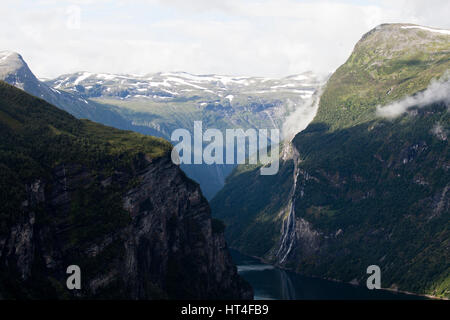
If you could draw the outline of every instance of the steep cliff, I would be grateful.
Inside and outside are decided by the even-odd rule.
[[[280,170],[286,177],[279,184],[289,183],[284,195],[279,195],[279,186],[271,185],[266,177],[258,177],[258,167],[246,172],[242,167],[232,175],[224,189],[212,201],[213,213],[228,224],[227,236],[234,234],[237,222],[230,219],[239,216],[241,221],[248,219],[246,235],[275,225],[277,229],[269,234],[259,233],[261,240],[243,236],[237,240],[230,239],[231,245],[248,254],[257,255],[275,263],[307,275],[364,284],[368,265],[379,265],[382,270],[382,287],[450,297],[450,257],[449,162],[448,133],[450,128],[447,72],[450,68],[450,36],[442,31],[425,30],[418,26],[395,24],[379,26],[362,37],[346,63],[336,70],[325,86],[315,120],[291,142],[297,154],[292,163],[282,160]],[[237,191],[250,187],[261,206],[247,218],[245,211],[235,212],[241,198]],[[380,106],[404,111],[387,120],[380,112]],[[263,251],[254,250],[256,241],[267,243]],[[278,208],[264,217],[269,208]]]
[[[102,126],[85,120],[78,120],[66,113],[0,81],[0,222],[0,295],[4,298],[60,298],[64,299],[83,298],[156,299],[160,298],[219,299],[228,298],[239,299],[252,297],[251,288],[238,275],[227,249],[221,224],[211,219],[209,207],[197,184],[188,178],[170,159],[171,146],[164,140]],[[68,290],[66,286],[66,270],[69,265],[78,265],[81,270],[81,290]]]

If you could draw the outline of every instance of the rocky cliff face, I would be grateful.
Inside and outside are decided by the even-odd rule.
[[[169,145],[163,140],[122,131],[75,119],[66,113],[5,84],[0,83],[0,131],[3,138],[0,144],[0,188],[2,201],[0,213],[0,293],[3,298],[66,299],[80,298],[157,299],[161,298],[196,299],[252,299],[251,287],[239,277],[229,255],[221,226],[211,219],[210,209],[197,184],[185,176],[181,170],[171,162]],[[81,270],[81,290],[68,290],[66,268],[71,265],[78,265]]]
[[[251,292],[239,277],[229,255],[222,231],[213,229],[212,225],[209,205],[203,196],[198,185],[186,177],[167,157],[160,160],[139,174],[142,184],[128,192],[124,199],[124,207],[131,213],[132,225],[127,229],[128,235],[125,247],[126,276],[133,283],[141,285],[149,280],[168,291],[168,295],[180,298],[218,299],[231,298],[251,298]],[[139,298],[140,294],[137,289],[133,295]],[[151,214],[156,211],[160,214]]]
[[[118,171],[111,176],[98,181],[106,189],[112,184],[125,188],[134,178],[137,182],[135,187],[125,193],[122,200],[123,207],[130,216],[129,221],[112,232],[87,242],[81,243],[79,247],[66,250],[70,245],[70,231],[77,227],[77,221],[67,221],[65,217],[71,209],[71,203],[75,193],[96,179],[91,172],[77,164],[61,165],[54,169],[49,179],[40,178],[27,186],[27,197],[22,204],[23,213],[21,218],[0,241],[0,264],[18,276],[18,283],[36,287],[36,291],[49,290],[57,296],[71,297],[72,293],[64,289],[67,276],[65,272],[68,265],[79,265],[82,272],[82,290],[73,292],[73,296],[83,298],[102,297],[113,297],[137,299],[168,298],[213,299],[249,299],[253,296],[250,287],[237,275],[236,268],[232,263],[222,232],[212,229],[209,205],[202,195],[198,185],[186,178],[180,169],[171,163],[170,158],[164,157],[156,160],[144,160],[148,163],[134,175]],[[40,221],[38,207],[45,209],[48,221]],[[53,285],[46,288],[37,288],[47,280]]]

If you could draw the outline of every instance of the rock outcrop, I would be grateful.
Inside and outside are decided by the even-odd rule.
[[[71,209],[71,203],[75,193],[96,179],[91,172],[79,165],[61,165],[54,169],[50,179],[38,179],[27,186],[27,198],[23,202],[23,215],[6,236],[0,239],[0,264],[17,274],[21,285],[35,287],[37,279],[53,279],[56,296],[72,297],[72,293],[64,289],[67,277],[66,268],[70,265],[79,265],[82,273],[82,290],[73,292],[74,297],[99,298],[114,297],[136,299],[169,298],[212,299],[233,299],[252,298],[251,288],[237,275],[236,267],[232,263],[222,232],[213,230],[209,206],[196,183],[187,178],[177,166],[173,165],[167,156],[154,160],[143,160],[147,163],[134,176],[118,171],[111,176],[99,181],[103,188],[108,188],[111,184],[125,187],[135,178],[136,186],[125,193],[122,200],[124,208],[129,215],[129,221],[112,232],[84,242],[77,248],[64,249],[69,246],[71,230],[77,228],[77,221],[67,221],[65,217]],[[39,213],[37,206],[46,209],[48,221],[44,224],[35,222]],[[75,258],[85,256],[81,261]],[[97,263],[104,267],[99,269]],[[46,288],[35,288],[40,291]]]
[[[0,131],[2,138],[0,145],[0,193],[2,201],[0,208],[0,294],[3,298],[64,299],[252,299],[252,288],[240,278],[228,252],[220,222],[212,220],[208,203],[202,194],[198,184],[189,179],[170,159],[170,145],[164,140],[109,128],[87,121],[80,121],[50,105],[4,83],[0,83]],[[79,265],[81,272],[81,290],[69,290],[65,284],[69,276],[66,272],[70,265]]]

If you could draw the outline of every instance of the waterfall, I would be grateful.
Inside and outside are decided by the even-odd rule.
[[[291,145],[292,150],[293,154],[294,168],[294,182],[289,197],[290,198],[289,205],[289,213],[287,217],[284,221],[282,227],[281,234],[282,234],[280,243],[279,248],[276,254],[279,263],[282,264],[285,262],[291,252],[295,242],[296,238],[296,227],[295,204],[295,197],[294,197],[297,184],[298,174],[298,154],[294,146]]]

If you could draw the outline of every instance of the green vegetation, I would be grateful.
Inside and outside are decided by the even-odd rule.
[[[147,136],[132,132],[118,130],[85,120],[78,120],[64,111],[9,85],[0,81],[0,239],[5,238],[13,225],[25,218],[31,210],[35,214],[35,228],[54,228],[59,230],[60,243],[55,243],[55,239],[40,239],[43,245],[52,246],[63,246],[63,252],[68,256],[60,258],[78,262],[83,270],[86,282],[98,272],[103,272],[111,262],[123,255],[123,246],[118,246],[116,241],[107,244],[101,255],[91,258],[85,256],[86,245],[91,245],[120,229],[130,221],[129,215],[123,208],[122,200],[125,193],[138,182],[128,178],[141,169],[151,160],[168,154],[172,146],[163,139]],[[22,277],[11,274],[12,270],[1,270],[0,282],[6,292],[15,297],[61,297],[53,279],[43,276],[42,266],[37,262],[27,287],[15,281]],[[65,190],[60,183],[67,177],[74,179],[71,184],[71,197],[67,205],[63,200],[47,200],[45,205],[39,199],[41,193],[46,197],[54,197],[50,192],[60,188],[63,194]],[[118,172],[125,178],[113,178],[109,184],[102,183],[113,176]],[[41,292],[39,288],[44,288],[51,291]],[[36,190],[30,191],[34,185]]]
[[[376,118],[375,112],[377,105],[385,105],[411,94],[426,89],[432,79],[439,79],[450,67],[450,42],[447,36],[429,32],[425,34],[415,31],[418,29],[401,29],[400,25],[385,25],[379,30],[375,29],[366,34],[356,46],[346,63],[339,67],[329,80],[321,97],[320,107],[314,121],[316,123],[325,123],[330,126],[331,130],[353,126]]]
[[[272,107],[280,102],[278,98],[286,99],[290,96],[278,94],[269,100],[246,95],[241,95],[234,97],[232,106],[227,99],[219,100],[215,97],[202,93],[201,98],[197,95],[187,98],[173,98],[166,100],[156,101],[149,98],[131,98],[123,100],[115,98],[94,98],[95,102],[114,109],[123,118],[133,124],[130,129],[141,133],[159,136],[170,139],[172,132],[177,129],[183,128],[193,132],[194,121],[202,121],[203,129],[212,128],[221,130],[224,135],[227,128],[270,128],[275,125],[280,126],[284,116],[278,116],[268,117],[266,112],[256,112],[259,110]],[[190,165],[182,164],[181,167],[188,176],[199,183],[206,198],[210,199],[216,192],[222,188],[223,177],[227,175],[235,165]]]
[[[139,98],[124,100],[112,98],[96,98],[90,99],[105,106],[113,106],[115,111],[120,113],[122,117],[131,121],[135,127],[149,127],[157,131],[162,136],[169,139],[174,129],[183,128],[193,131],[193,127],[194,121],[202,121],[204,128],[212,128],[223,130],[230,128],[270,128],[274,125],[271,119],[264,113],[255,112],[257,108],[264,109],[282,102],[280,99],[287,99],[293,97],[278,94],[275,100],[272,96],[268,101],[262,98],[244,95],[235,97],[232,106],[228,100],[218,101],[207,95],[202,97],[196,96],[180,100],[172,99],[165,101],[155,101],[145,98],[139,99]],[[275,118],[276,125],[281,127],[282,119]],[[210,102],[207,98],[211,98]]]
[[[377,105],[384,105],[426,89],[432,79],[440,79],[450,68],[450,42],[448,36],[411,29],[402,29],[400,25],[384,25],[366,34],[358,44],[349,59],[330,78],[322,95],[318,112],[313,122],[293,139],[293,143],[299,154],[298,165],[299,173],[294,197],[296,218],[308,221],[313,229],[319,233],[319,249],[302,250],[311,243],[297,243],[285,265],[303,274],[346,281],[365,281],[367,265],[378,264],[382,271],[382,286],[438,296],[450,297],[450,212],[449,208],[450,154],[447,137],[450,130],[450,117],[446,103],[438,103],[413,109],[411,113],[393,120],[378,119],[375,112]],[[225,187],[212,201],[213,214],[227,223],[226,235],[233,246],[245,253],[277,261],[273,254],[280,244],[276,240],[281,235],[280,217],[285,217],[292,183],[293,166],[282,162],[279,175],[286,175],[275,182],[241,167],[229,178]],[[434,129],[439,123],[443,134],[437,135]],[[267,208],[285,209],[281,213]],[[279,185],[286,185],[283,191]]]
[[[162,102],[157,102],[147,99],[138,99],[122,100],[111,98],[96,98],[90,99],[105,105],[110,105],[119,107],[115,109],[123,117],[131,121],[137,128],[138,126],[154,128],[161,135],[169,139],[173,130],[177,128],[193,128],[193,122],[202,119],[201,110],[197,107],[198,101],[190,101],[182,102],[178,101]]]
[[[395,287],[414,292],[448,296],[449,287],[442,287],[450,270],[450,256],[447,245],[450,239],[450,213],[445,205],[448,198],[444,191],[448,186],[450,174],[446,168],[450,154],[447,141],[440,140],[429,131],[437,123],[446,123],[446,130],[450,129],[450,117],[445,104],[435,104],[419,110],[416,117],[406,116],[392,121],[376,120],[348,128],[331,132],[323,128],[315,130],[316,125],[312,125],[304,132],[296,136],[294,143],[301,156],[301,168],[314,178],[302,183],[303,196],[297,195],[295,211],[297,216],[310,222],[315,229],[331,237],[339,230],[344,231],[336,240],[324,241],[328,244],[321,254],[313,257],[299,257],[291,266],[303,273],[317,276],[341,279],[347,281],[363,278],[362,270],[369,265],[378,264],[383,272],[383,287]],[[438,203],[443,203],[441,210]]]
[[[224,221],[226,225],[225,234],[230,246],[245,253],[262,256],[272,248],[277,242],[282,219],[284,215],[282,211],[288,203],[288,197],[293,181],[293,160],[288,160],[287,162],[283,162],[277,175],[267,176],[261,176],[259,166],[252,165],[240,166],[232,173],[224,187],[211,202],[214,216]]]

